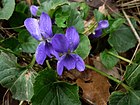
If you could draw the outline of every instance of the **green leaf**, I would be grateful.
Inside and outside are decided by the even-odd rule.
[[[120,18],[116,19],[118,20],[113,20],[113,22],[110,27],[110,32],[116,31],[125,21],[124,19]]]
[[[66,26],[67,25],[63,23],[67,20],[66,19],[65,17],[58,17],[60,18],[56,18],[55,22],[58,26],[59,27],[65,28]]]
[[[74,9],[70,8],[69,11],[69,16],[67,20],[67,25],[68,27],[73,26],[76,28],[79,33],[82,33],[84,30],[84,22],[81,16],[80,12],[79,12]]]
[[[109,54],[108,52],[111,52],[117,55],[119,54],[113,49],[109,49],[111,50],[106,51],[108,50],[105,50],[101,53],[100,54],[101,61],[103,64],[107,69],[111,69],[116,65],[119,60],[119,59]]]
[[[85,21],[87,17],[88,16],[90,7],[86,4],[88,3],[83,3],[85,2],[82,3],[81,1],[80,6],[80,11],[82,16]]]
[[[3,0],[1,1],[2,5],[2,9],[0,6],[0,19],[4,19],[8,20],[12,15],[15,7],[15,0]]]
[[[119,27],[119,29],[118,29],[114,32],[111,33],[109,38],[108,41],[111,46],[117,51],[120,52],[124,52],[134,47],[135,47],[135,46],[137,42],[137,41],[133,33],[130,28],[131,27],[129,27],[125,25],[121,25],[123,26]]]
[[[53,33],[60,33],[65,34],[63,29],[55,25],[54,24],[52,30],[53,28]]]
[[[74,26],[77,30],[80,34],[81,33],[84,31],[84,22],[82,18],[81,14],[77,9],[75,4],[78,4],[76,3],[72,3],[69,5],[64,5],[59,9],[55,12],[55,23],[56,23],[58,27],[66,28],[67,27]]]
[[[64,12],[62,9],[58,9],[60,10],[56,11],[55,16],[55,22],[58,27],[66,28],[68,26],[65,24],[67,19],[68,19],[69,15],[68,12]]]
[[[80,103],[78,93],[78,87],[75,85],[71,85],[67,83],[63,82],[61,82],[57,81],[56,75],[55,71],[48,69],[46,70],[45,70],[39,73],[39,74],[36,78],[36,80],[34,86],[34,95],[32,99],[32,105],[80,105]]]
[[[110,97],[109,101],[109,105],[140,105],[140,92],[138,89],[137,91],[135,90],[133,91],[131,91],[127,93],[119,92],[113,92]]]
[[[33,83],[36,76],[36,72],[35,71],[22,68],[22,69],[17,67],[17,59],[14,55],[10,54],[7,54],[3,52],[1,52],[0,55],[0,84],[4,87],[8,88],[12,93],[12,97],[18,100],[25,100],[30,101],[30,100],[33,95]]]
[[[70,3],[66,0],[48,0],[50,1],[43,2],[39,8],[38,13],[38,14],[42,14],[40,13],[45,12],[49,14],[49,16],[51,16],[52,17],[55,11],[60,7],[64,5],[68,5]]]
[[[16,50],[14,49],[19,45],[19,41],[14,37],[12,37],[5,39],[1,44],[1,46],[5,47],[3,48],[8,48],[12,50]]]
[[[22,50],[22,52],[30,53],[34,53],[37,47],[38,43],[38,41],[33,38],[28,32],[29,31],[23,30],[19,33],[18,38],[18,39],[20,43],[19,49],[20,47]]]
[[[104,20],[104,18],[105,18],[103,14],[96,9],[93,11],[95,19],[98,23],[100,20]]]
[[[139,50],[136,54],[136,55],[133,61],[134,62],[138,64],[140,64],[140,52]]]
[[[13,15],[11,17],[8,21],[9,21],[11,27],[19,27],[24,25],[24,22],[27,17],[24,13],[14,11]],[[14,30],[18,32],[22,31],[24,28],[15,28]]]
[[[140,89],[139,85],[140,77],[140,65],[138,64],[134,64],[127,66],[125,76],[124,77],[129,86],[133,87],[135,89]]]
[[[20,1],[16,6],[15,11],[23,13],[27,12],[29,6],[27,5],[26,1]]]
[[[126,94],[122,92],[113,92],[110,97],[109,101],[109,105],[128,105],[127,102],[128,104],[127,100],[128,102],[127,97],[128,97],[127,94]]]
[[[89,55],[91,47],[89,46],[91,46],[90,43],[90,42],[87,36],[83,35],[81,35],[80,38],[80,43],[78,47],[75,51],[76,53],[84,59]]]
[[[89,12],[88,12],[90,7],[89,7],[87,3],[83,2],[70,2],[70,3],[69,7],[79,13],[80,13],[81,17],[86,20],[87,15],[88,17]],[[68,13],[69,11],[71,9],[68,9]]]

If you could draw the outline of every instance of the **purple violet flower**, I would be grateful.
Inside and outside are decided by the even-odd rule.
[[[47,56],[51,58],[52,56],[50,55],[54,55],[57,58],[59,58],[59,56],[57,52],[53,49],[51,42],[51,38],[53,37],[52,28],[52,23],[50,18],[49,15],[43,12],[41,15],[39,20],[38,20],[34,18],[27,18],[24,22],[24,24],[27,30],[28,30],[32,37],[33,37],[37,40],[40,41],[40,42],[36,50],[35,54],[37,63],[39,64],[43,64],[43,63]]]
[[[93,35],[90,37],[95,38],[96,38],[100,37],[102,33],[102,29],[104,29],[108,27],[109,25],[108,20],[102,20],[100,21],[99,21],[98,25],[95,30],[95,34],[91,34]]]
[[[40,7],[33,5],[30,6],[30,11],[33,16],[36,16],[37,14],[38,8]]]
[[[66,33],[65,35],[61,34],[57,34],[53,37],[52,41],[52,45],[54,49],[58,52],[63,54],[60,58],[57,63],[57,72],[59,75],[63,75],[62,74],[64,67],[65,67],[69,70],[76,68],[80,71],[84,71],[85,67],[85,65],[83,59],[78,55],[73,53],[73,52],[77,47],[79,43],[79,35],[75,28],[73,27],[69,27],[68,29],[67,27]]]

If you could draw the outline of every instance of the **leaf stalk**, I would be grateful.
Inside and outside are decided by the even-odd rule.
[[[131,90],[129,86],[125,84],[121,81],[114,77],[104,72],[103,72],[100,70],[96,68],[89,65],[86,65],[86,68],[90,69],[102,75],[103,76],[104,76],[113,81],[117,83],[118,84],[122,85],[126,90],[131,91]]]

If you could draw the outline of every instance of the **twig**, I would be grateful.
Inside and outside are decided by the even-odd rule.
[[[24,101],[20,101],[19,105],[22,105]]]
[[[140,44],[140,38],[134,27],[131,22],[124,10],[122,8],[122,11],[130,26],[130,27],[132,30],[134,34],[137,39],[139,44]]]
[[[3,97],[2,104],[3,105],[4,105],[4,100],[6,96],[9,91],[9,89],[7,89]]]
[[[109,10],[120,17],[122,17],[120,14],[115,12],[106,2],[107,1],[101,0],[101,2],[103,2]]]
[[[37,0],[37,2],[40,6],[41,5],[40,0]]]
[[[132,57],[130,61],[132,62],[137,52],[140,45],[140,43],[139,43],[136,48]],[[131,64],[130,62],[129,65]]]
[[[140,46],[140,38],[134,27],[131,22],[124,10],[122,10],[123,13],[129,24],[131,29],[132,29],[133,32],[138,41],[138,44],[133,55],[131,59],[131,63],[132,61],[133,60],[135,56],[139,46]],[[129,64],[130,64],[130,63],[129,62]]]
[[[125,6],[129,6],[136,5],[140,4],[140,2],[135,1],[131,2],[133,1],[125,3],[118,5],[119,6],[124,7]]]
[[[6,28],[0,27],[0,29],[9,29],[7,30],[13,29],[17,29],[25,27],[23,26],[25,25],[21,25],[21,26],[9,28]]]
[[[134,6],[136,5],[132,6],[126,6],[122,8],[125,9],[129,9],[137,7],[140,7],[140,5]]]

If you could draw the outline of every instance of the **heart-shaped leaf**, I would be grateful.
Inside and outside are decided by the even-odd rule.
[[[1,5],[3,6],[1,7],[0,8],[0,19],[6,19],[7,20],[11,17],[15,7],[15,0],[2,0],[0,3],[3,3]]]
[[[39,74],[36,79],[36,81],[34,85],[34,95],[32,99],[32,104],[35,105],[80,105],[80,103],[78,93],[78,87],[75,85],[71,85],[65,82],[61,82],[57,81],[56,74],[53,70],[52,70],[49,69],[45,70],[39,73]]]
[[[133,64],[128,66],[127,65],[125,76],[124,77],[126,81],[128,84],[129,85],[135,89],[140,89],[139,85],[140,77],[140,65],[138,64]]]
[[[81,35],[80,39],[80,43],[78,47],[75,51],[78,55],[79,55],[84,59],[89,55],[91,47],[90,42],[87,36],[83,35]]]
[[[30,53],[34,53],[37,47],[38,43],[38,41],[33,38],[26,30],[23,30],[19,33],[18,38],[18,39],[20,43],[19,49],[20,47],[22,50],[22,52]]]
[[[122,27],[118,27],[120,28],[110,34],[110,36],[108,40],[109,44],[114,48],[115,48],[116,51],[120,52],[124,52],[130,49],[131,48],[135,47],[135,46],[137,42],[137,41],[133,33],[130,28],[131,27],[129,27],[125,25],[120,26]]]
[[[17,67],[17,59],[14,55],[10,54],[7,54],[3,52],[1,52],[0,55],[0,84],[5,87],[9,89],[12,93],[12,97],[18,100],[25,100],[30,101],[30,100],[33,95],[33,83],[36,76],[36,72],[35,71],[22,68]]]
[[[134,91],[136,90],[132,91],[131,91],[127,93],[119,92],[114,92],[112,93],[110,98],[109,101],[109,105],[140,105],[140,90]]]
[[[101,53],[100,54],[101,61],[107,69],[111,69],[116,65],[119,60],[119,59],[109,54],[107,50],[105,50]],[[110,49],[109,51],[117,55],[119,54],[113,49]]]

